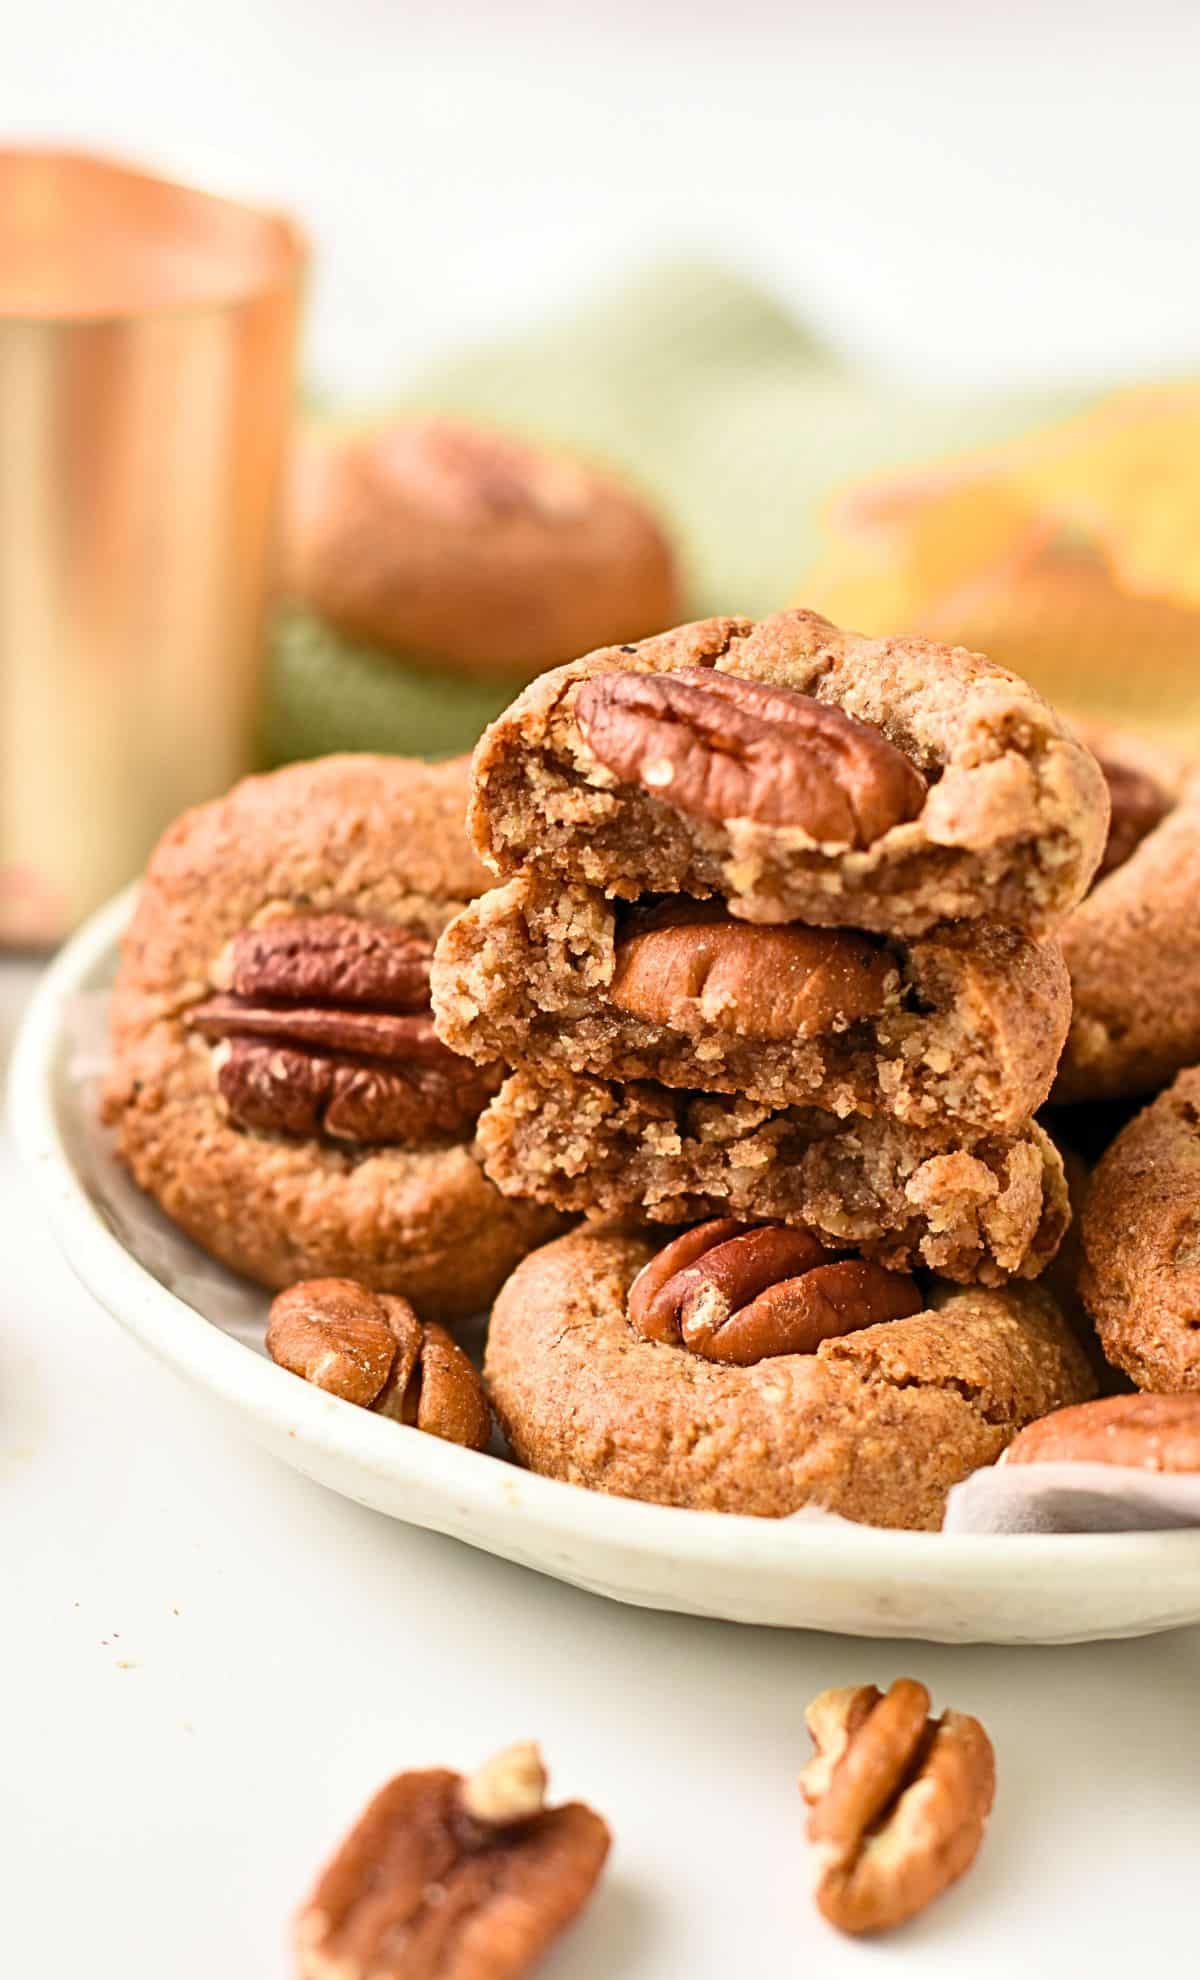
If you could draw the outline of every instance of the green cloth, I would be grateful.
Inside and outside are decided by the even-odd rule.
[[[437,366],[390,413],[432,410],[503,426],[614,466],[658,503],[681,548],[692,616],[731,611],[757,615],[795,601],[820,547],[819,513],[831,489],[878,469],[920,462],[997,441],[1073,409],[1080,400],[1041,396],[940,399],[858,371],[759,287],[730,273],[690,264],[653,269],[563,321]],[[263,730],[270,761],[333,747],[387,748],[427,754],[468,747],[490,713],[476,687],[416,672],[326,638],[314,623],[302,643],[286,635],[273,643]]]

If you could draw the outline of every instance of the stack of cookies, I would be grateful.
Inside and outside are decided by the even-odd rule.
[[[1030,1285],[1053,1256],[1069,1218],[1061,1161],[1032,1116],[1048,1095],[1070,1019],[1069,983],[1054,928],[1085,894],[1104,848],[1109,802],[1099,766],[1036,693],[983,657],[916,639],[866,640],[798,611],[757,623],[721,618],[592,655],[537,680],[487,734],[475,755],[470,826],[483,861],[503,883],[471,904],[444,931],[433,966],[438,1034],[456,1053],[511,1069],[478,1128],[488,1173],[505,1193],[607,1220],[551,1245],[519,1266],[494,1311],[487,1364],[493,1395],[517,1454],[542,1471],[666,1502],[777,1514],[811,1501],[881,1524],[937,1525],[948,1484],[996,1456],[1022,1423],[1091,1392],[1089,1371],[1048,1296]]]

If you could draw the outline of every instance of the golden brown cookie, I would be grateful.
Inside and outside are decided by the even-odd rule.
[[[1005,1462],[1015,1464],[1076,1462],[1099,1463],[1165,1473],[1200,1473],[1200,1395],[1161,1395],[1141,1394],[1111,1396],[1059,1410],[1023,1428],[1007,1451]]]
[[[882,1114],[922,1128],[954,1123],[979,1132],[1013,1131],[1042,1104],[1049,1091],[1070,1018],[1070,988],[1058,943],[1040,943],[988,920],[948,925],[910,941],[793,923],[759,927],[731,919],[719,902],[666,901],[642,909],[611,901],[599,890],[528,872],[482,896],[453,921],[440,939],[431,977],[438,1035],[478,1063],[534,1064],[620,1080],[657,1080],[668,1086],[744,1095],[769,1106],[814,1105],[841,1116]]]
[[[134,1178],[195,1241],[231,1267],[274,1289],[308,1277],[343,1277],[410,1298],[425,1318],[460,1318],[484,1305],[518,1259],[554,1227],[544,1211],[503,1198],[486,1179],[474,1145],[475,1118],[496,1078],[452,1054],[436,1040],[428,1007],[428,966],[436,937],[484,877],[462,832],[467,766],[362,756],[324,759],[242,782],[225,798],[183,814],[151,858],[112,998],[113,1059],[103,1110]]]
[[[976,1468],[993,1462],[1024,1422],[1094,1393],[1087,1365],[1047,1294],[1035,1287],[957,1290],[928,1283],[910,1314],[824,1338],[813,1352],[774,1353],[748,1365],[708,1359],[682,1344],[638,1334],[628,1318],[630,1291],[661,1241],[621,1230],[590,1229],[571,1234],[529,1256],[508,1281],[492,1310],[484,1377],[513,1451],[531,1469],[590,1488],[671,1505],[777,1517],[811,1505],[881,1526],[937,1529],[948,1489]]]
[[[1169,1392],[1200,1389],[1200,1068],[1182,1072],[1171,1087],[1126,1126],[1103,1156],[1092,1177],[1081,1222],[1083,1257],[1079,1288],[1095,1322],[1105,1354],[1142,1389]]]
[[[414,418],[350,438],[312,438],[298,451],[285,534],[285,587],[290,595],[354,641],[409,659],[518,683],[602,641],[632,640],[670,624],[679,613],[680,587],[674,557],[655,517],[642,500],[609,476],[499,433],[437,419]]]
[[[1072,982],[1074,1008],[1070,1031],[1055,1083],[1054,1100],[1067,1103],[1149,1093],[1200,1058],[1200,948],[1194,909],[1200,882],[1200,777],[1188,762],[1157,744],[1093,725],[1078,725],[1104,768],[1112,798],[1112,829],[1097,883],[1059,931]]]
[[[1083,897],[1101,856],[1108,828],[1109,796],[1097,763],[1040,697],[1015,676],[976,654],[914,638],[875,640],[840,631],[815,614],[797,610],[760,621],[714,619],[590,655],[535,682],[485,734],[475,755],[470,822],[481,856],[504,879],[534,864],[621,898],[663,895],[723,896],[734,917],[757,922],[801,921],[913,936],[947,920],[987,916],[1034,933],[1044,932]]]
[[[853,1242],[867,1256],[901,1268],[920,1265],[958,1283],[1002,1284],[1012,1277],[1036,1278],[1059,1246],[1069,1215],[1061,1158],[1040,1126],[948,1144],[946,1135],[903,1128],[883,1116],[842,1120],[824,1110],[798,1106],[776,1110],[742,1098],[677,1090],[643,1081],[621,1085],[528,1064],[509,1077],[480,1119],[479,1140],[489,1174],[502,1190],[571,1211],[639,1217],[655,1223],[680,1223],[706,1216],[776,1219],[808,1226],[831,1243]]]

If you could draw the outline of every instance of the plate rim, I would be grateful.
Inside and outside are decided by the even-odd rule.
[[[861,1586],[865,1577],[895,1587],[939,1573],[949,1584],[962,1574],[980,1592],[993,1585],[1009,1587],[1024,1567],[1086,1575],[1135,1561],[1145,1573],[1199,1564],[1200,1532],[1184,1529],[1147,1533],[962,1535],[887,1529],[845,1522],[827,1526],[652,1504],[557,1480],[425,1436],[308,1386],[218,1327],[152,1274],[111,1229],[70,1157],[60,1125],[56,1081],[65,1005],[117,948],[137,895],[136,882],[92,914],[52,961],[33,993],[14,1039],[7,1075],[7,1120],[23,1166],[65,1260],[86,1291],[137,1341],[178,1373],[241,1414],[262,1420],[278,1437],[310,1444],[328,1458],[365,1467],[427,1493],[448,1492],[461,1512],[533,1519],[536,1533],[604,1543],[634,1557],[702,1564],[736,1556],[740,1568],[792,1577],[818,1570],[826,1584]]]

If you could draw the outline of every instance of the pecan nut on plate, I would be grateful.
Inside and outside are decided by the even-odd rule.
[[[545,1806],[546,1778],[536,1746],[520,1745],[498,1755],[470,1778],[442,1769],[400,1774],[377,1794],[321,1875],[296,1921],[298,1980],[519,1980],[584,1907],[603,1868],[611,1837],[603,1819],[583,1803]]]
[[[810,1805],[808,1832],[820,1855],[816,1899],[823,1916],[842,1931],[858,1934],[883,1932],[913,1917],[967,1870],[978,1851],[994,1796],[995,1770],[991,1741],[977,1719],[952,1711],[930,1720],[928,1690],[913,1679],[899,1679],[884,1696],[875,1686],[861,1685],[825,1691],[810,1704],[805,1717],[817,1752],[801,1775],[802,1792]]]
[[[1043,934],[1083,897],[1101,858],[1109,823],[1109,796],[1097,761],[1034,690],[984,657],[917,638],[863,639],[809,612],[793,610],[758,622],[732,618],[707,620],[630,646],[605,648],[534,682],[483,738],[475,758],[470,825],[484,861],[503,879],[535,864],[620,899],[657,895],[723,896],[737,919],[849,926],[910,937],[945,921],[987,916],[1030,933]]]
[[[530,1255],[506,1283],[492,1309],[484,1364],[489,1396],[515,1456],[530,1469],[594,1489],[665,1504],[774,1518],[814,1507],[871,1525],[932,1529],[940,1527],[950,1487],[999,1456],[1023,1423],[1096,1392],[1086,1359],[1051,1299],[1040,1287],[965,1288],[883,1267],[845,1245],[826,1247],[804,1228],[716,1219],[663,1240],[648,1231],[591,1223]]]
[[[470,1063],[437,1040],[430,1007],[429,970],[435,938],[484,881],[462,830],[467,765],[334,756],[244,781],[226,797],[187,813],[169,830],[152,856],[124,947],[111,1007],[113,1052],[103,1111],[133,1177],[193,1239],[228,1265],[274,1290],[308,1277],[353,1278],[375,1289],[412,1298],[425,1318],[452,1320],[481,1308],[523,1252],[555,1228],[545,1214],[504,1200],[486,1179],[474,1148],[475,1120],[496,1084],[497,1070]]]
[[[408,1302],[398,1295],[376,1294],[348,1279],[304,1281],[277,1296],[272,1303],[266,1336],[267,1351],[275,1362],[330,1394],[445,1440],[475,1449],[486,1449],[491,1435],[491,1411],[479,1377],[468,1356],[440,1325],[421,1322]]]

